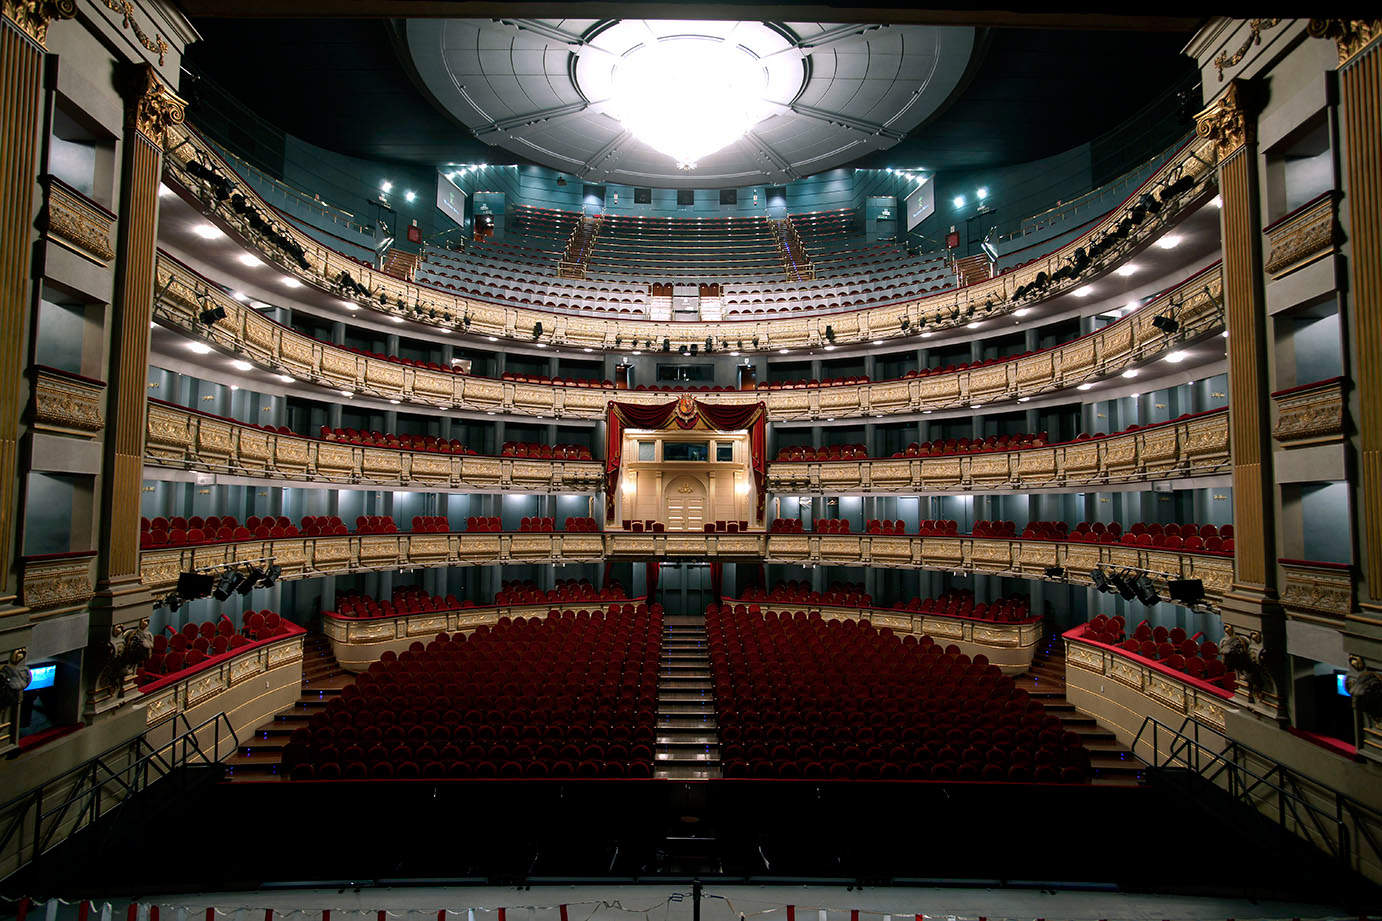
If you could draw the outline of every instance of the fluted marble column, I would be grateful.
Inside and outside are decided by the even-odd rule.
[[[1352,246],[1350,292],[1356,360],[1351,364],[1359,398],[1359,527],[1362,573],[1366,582],[1359,594],[1362,607],[1371,609],[1373,617],[1382,616],[1382,364],[1377,357],[1382,354],[1382,19],[1366,20],[1311,20],[1309,34],[1334,39],[1338,50],[1338,77],[1343,136],[1343,160],[1347,185],[1347,201]]]
[[[1256,688],[1240,682],[1239,694],[1245,705],[1273,719],[1283,714],[1284,689],[1280,687],[1285,657],[1284,615],[1277,601],[1271,423],[1268,376],[1269,340],[1263,282],[1260,205],[1254,111],[1251,105],[1252,85],[1236,79],[1196,117],[1197,134],[1214,142],[1220,182],[1224,293],[1228,344],[1228,381],[1233,472],[1235,562],[1233,587],[1222,603],[1225,626],[1248,640],[1254,657],[1262,657],[1273,680]]]
[[[143,622],[151,613],[151,597],[140,581],[138,549],[150,323],[152,307],[162,149],[167,128],[183,121],[185,104],[162,81],[152,66],[140,63],[123,74],[126,111],[120,193],[120,229],[117,248],[116,298],[112,310],[103,486],[101,497],[101,533],[97,593],[92,605],[92,644],[99,644],[110,632]],[[130,679],[118,686],[97,676],[88,699],[88,711],[94,714],[118,705]]]
[[[76,0],[4,0],[0,22],[0,342],[6,345],[0,349],[0,616],[15,604],[17,594],[18,488],[23,478],[19,470],[17,446],[28,390],[25,380],[28,334],[33,298],[30,273],[38,203],[37,184],[43,125],[43,73],[44,45],[50,20],[74,16]]]

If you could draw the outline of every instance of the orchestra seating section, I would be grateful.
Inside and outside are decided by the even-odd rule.
[[[642,218],[606,214],[602,222],[595,244],[587,259],[586,277],[603,278],[647,277],[655,280],[682,279],[693,280],[729,276],[782,277],[783,261],[772,224],[765,217],[695,218]]]
[[[1236,686],[1236,674],[1224,666],[1217,643],[1203,639],[1202,633],[1189,636],[1183,627],[1150,626],[1146,621],[1141,622],[1130,637],[1125,635],[1125,619],[1121,616],[1110,617],[1102,614],[1095,616],[1084,628],[1081,638],[1121,648],[1124,652],[1157,662],[1165,667],[1211,684],[1232,693]]]
[[[1020,781],[1080,783],[1089,775],[1089,759],[1076,734],[1063,730],[1060,721],[980,654],[972,660],[953,645],[942,648],[929,637],[899,636],[861,620],[825,620],[817,613],[768,611],[761,616],[742,616],[721,605],[712,605],[705,613],[723,763],[726,777]]]
[[[640,317],[648,315],[649,285],[642,283],[561,278],[556,275],[557,260],[546,261],[523,251],[506,248],[504,244],[489,242],[475,245],[463,253],[427,248],[418,269],[417,279],[420,283],[464,297],[563,312],[586,313]]]
[[[504,442],[499,456],[530,458],[574,460],[592,460],[590,448],[571,444],[546,445],[528,442]]]
[[[278,613],[268,610],[246,612],[243,617],[243,627],[237,630],[230,618],[223,614],[217,620],[185,624],[179,631],[170,626],[155,637],[149,657],[136,673],[136,684],[146,685],[187,668],[197,667],[218,656],[229,655],[254,642],[287,633],[292,629]]]
[[[478,453],[454,438],[448,441],[435,436],[392,434],[375,431],[362,432],[349,428],[333,428],[323,425],[320,429],[320,439],[345,444],[411,451],[473,456]]]
[[[872,597],[864,591],[861,583],[833,583],[823,592],[812,590],[807,582],[795,580],[778,583],[766,592],[759,586],[744,591],[734,608],[735,615],[759,615],[763,605],[827,605],[864,608],[872,607]],[[1002,622],[1026,622],[1034,619],[1031,613],[1029,599],[1016,594],[985,603],[976,601],[973,591],[955,589],[933,599],[913,599],[891,605],[893,610]]]
[[[400,655],[387,652],[291,738],[283,753],[283,766],[292,780],[424,778],[652,778],[662,607],[623,602],[600,609],[528,618],[500,618],[495,627],[479,626],[472,634],[440,634],[425,645],[418,640]]]
[[[474,601],[457,599],[455,595],[439,596],[429,594],[419,586],[396,586],[390,600],[380,601],[358,591],[337,592],[334,611],[322,611],[323,616],[336,616],[352,618],[382,618],[419,613],[442,612],[478,607]],[[541,590],[531,581],[505,580],[495,598],[494,605],[588,602],[597,604],[626,600],[622,587],[615,583],[597,591],[588,580],[559,579],[552,590]]]

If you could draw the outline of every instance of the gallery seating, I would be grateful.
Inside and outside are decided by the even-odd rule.
[[[242,627],[237,629],[228,615],[198,623],[186,623],[179,629],[168,626],[154,637],[152,650],[148,659],[136,670],[136,684],[146,685],[183,670],[201,666],[218,657],[235,654],[243,648],[256,641],[287,635],[294,628],[276,612],[266,609],[261,611],[247,611],[242,618]]]
[[[1165,667],[1232,692],[1236,686],[1236,674],[1224,666],[1217,643],[1205,639],[1201,633],[1190,636],[1183,627],[1152,626],[1145,620],[1139,623],[1130,637],[1125,634],[1125,621],[1123,617],[1098,614],[1084,628],[1081,638],[1114,647],[1127,654],[1158,662]]]

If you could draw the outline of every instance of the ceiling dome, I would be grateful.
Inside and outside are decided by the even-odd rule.
[[[973,28],[863,24],[724,22],[661,20],[409,20],[407,47],[424,85],[448,112],[483,140],[525,158],[589,180],[664,187],[714,187],[790,181],[892,146],[939,109],[955,90],[974,52]]]

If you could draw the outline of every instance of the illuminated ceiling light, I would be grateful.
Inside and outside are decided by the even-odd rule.
[[[343,397],[350,398],[354,396],[354,392],[346,389],[342,389],[338,391]]]
[[[1126,312],[1132,312],[1138,310],[1142,305],[1138,299],[1134,299],[1127,303],[1122,310]]]
[[[962,208],[966,203],[966,198],[962,195],[956,195],[953,200],[953,204],[955,208]]]
[[[586,347],[581,350],[585,353],[592,353],[594,349],[587,347]]]
[[[982,408],[983,404],[981,403],[972,403],[969,408],[976,409]]]
[[[639,356],[642,354],[641,350],[636,350],[636,349],[631,351],[631,354],[635,356]],[[735,353],[733,354],[737,354],[739,353]]]
[[[981,187],[976,190],[976,197],[980,200],[985,200],[988,196],[988,191],[987,187]]]
[[[239,388],[238,385],[232,384],[228,386],[231,391],[238,391]]]
[[[1022,317],[1027,315],[1031,313],[1031,308],[1025,307],[1017,309],[1013,314],[1018,317]]]
[[[1089,286],[1085,286],[1074,291],[1073,294],[1078,297],[1087,297],[1093,294],[1093,289]]]
[[[279,380],[284,383],[296,383],[296,379],[289,375],[281,374],[277,376]]]
[[[261,301],[254,301],[249,305],[253,308],[260,311],[265,311],[273,309],[270,305]]]
[[[242,360],[234,360],[229,363],[235,370],[242,371],[248,371],[252,370],[254,366],[250,363]]]
[[[203,343],[194,341],[187,343],[187,348],[197,354],[207,354],[212,351],[211,347]]]
[[[1027,402],[1032,398],[1028,397],[1021,397],[1016,400],[1018,404]]]
[[[1091,383],[1081,383],[1076,389],[1080,391],[1087,391],[1093,388],[1094,385]]]
[[[236,291],[237,292],[232,292],[231,297],[235,300],[242,303],[248,301],[248,296],[242,292]]]
[[[923,338],[929,338],[933,335],[931,331],[924,331],[919,335]]]
[[[1138,271],[1138,267],[1134,264],[1126,264],[1116,269],[1116,274],[1123,277],[1127,277],[1133,275]]]
[[[174,194],[172,189],[161,183],[158,191],[159,197],[166,197]]]
[[[497,414],[496,411],[486,411],[486,415],[490,415],[492,416]]]
[[[302,283],[298,279],[291,277],[285,277],[281,279],[281,283],[286,287],[292,289],[301,287]]]
[[[405,200],[410,203],[415,201],[416,197],[417,197],[415,192],[411,190],[405,191]]]
[[[359,305],[351,301],[341,300],[340,302],[342,306],[349,310],[353,311],[357,311],[359,309]]]
[[[1137,377],[1139,373],[1138,369],[1130,368],[1122,372],[1121,376],[1126,379],[1132,379]]]
[[[193,227],[193,232],[202,239],[213,240],[223,237],[224,235],[220,229],[209,223],[203,223]]]
[[[262,261],[255,256],[249,253],[242,253],[237,258],[240,263],[248,267],[258,267],[262,265]]]
[[[780,348],[778,351],[779,354],[788,354],[790,350],[787,348]]]
[[[493,336],[488,336],[487,339],[490,342],[498,342],[497,337]]]
[[[966,328],[971,330],[979,328],[981,324],[977,321],[973,321],[968,323]]]
[[[737,349],[730,352],[730,357],[739,357],[741,353]],[[638,354],[636,351],[634,354]]]
[[[401,317],[393,314],[390,318],[393,323],[398,324],[402,324],[405,320]]]
[[[1175,351],[1168,354],[1164,357],[1164,360],[1170,363],[1177,364],[1183,362],[1190,355],[1185,351]]]
[[[680,35],[648,41],[628,53],[616,63],[606,110],[641,142],[672,158],[680,169],[695,169],[699,161],[742,138],[755,125],[773,113],[777,107],[766,98],[768,79],[766,67],[752,53],[734,43],[710,37]]]
[[[880,346],[884,345],[884,340],[874,340],[872,343],[873,346]]]
[[[400,405],[400,401],[396,399],[390,399],[388,402],[392,405]]]
[[[544,349],[548,348],[547,343],[541,343],[541,342],[537,344],[537,348]]]
[[[1213,207],[1222,209],[1223,203],[1221,195],[1216,195],[1211,201],[1210,203]]]
[[[1169,250],[1178,246],[1182,241],[1182,236],[1174,234],[1166,234],[1156,241],[1156,245],[1160,248]]]
[[[1229,339],[1229,332],[1226,330],[1221,333],[1221,337],[1225,339]]]
[[[392,182],[388,180],[382,180],[380,187],[382,192],[387,193],[391,192],[393,188]]]
[[[933,410],[925,410],[921,412],[923,415],[927,415],[932,414]]]
[[[827,345],[823,347],[826,352],[833,351],[836,347],[833,345]]]

